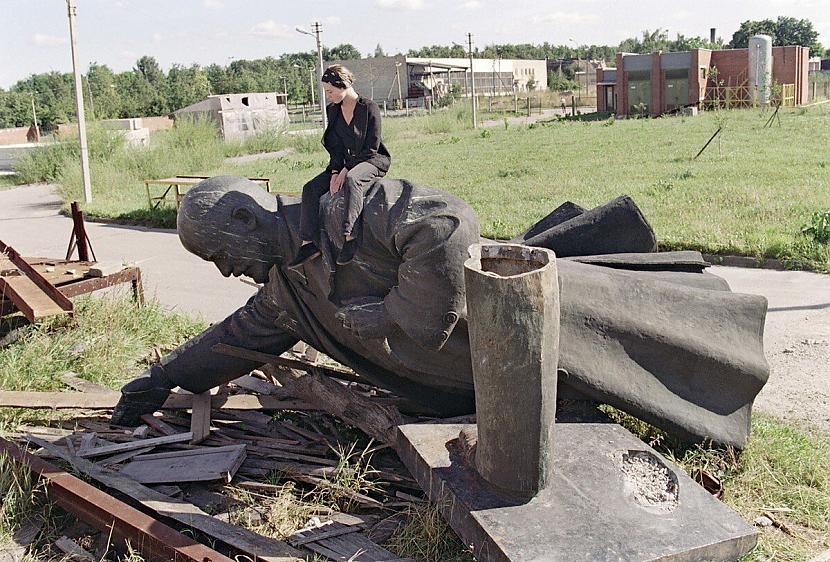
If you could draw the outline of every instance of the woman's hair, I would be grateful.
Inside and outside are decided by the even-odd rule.
[[[334,64],[326,68],[326,69],[322,76],[321,81],[332,85],[341,89],[345,89],[351,86],[354,81],[354,76],[351,71],[342,65],[338,64]]]

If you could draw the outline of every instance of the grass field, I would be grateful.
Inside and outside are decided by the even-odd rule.
[[[757,109],[708,112],[693,118],[586,121],[558,120],[531,125],[508,125],[473,131],[466,108],[457,107],[426,116],[385,119],[383,135],[394,157],[390,175],[450,191],[470,202],[480,217],[483,236],[509,239],[567,199],[589,208],[626,192],[633,197],[653,225],[662,249],[697,249],[705,252],[779,258],[825,271],[830,270],[830,247],[802,234],[814,213],[830,209],[830,103],[813,107],[781,110],[780,126],[763,127],[770,114]],[[173,209],[149,212],[142,179],[187,173],[270,176],[278,191],[294,194],[326,164],[327,156],[316,136],[259,137],[242,144],[222,145],[203,125],[192,124],[158,134],[150,150],[116,150],[112,141],[91,142],[94,202],[86,208],[87,215],[170,227],[176,223]],[[43,179],[62,182],[65,200],[82,199],[79,172],[65,149],[59,156],[33,158],[19,175],[20,181]],[[223,156],[273,150],[292,146],[297,151],[288,157],[237,164],[224,164]],[[720,125],[724,130],[698,159],[693,158]],[[43,166],[50,172],[39,178]]]
[[[724,487],[723,501],[751,522],[764,513],[772,514],[778,526],[762,528],[758,548],[745,558],[745,562],[801,562],[830,547],[830,436],[791,426],[764,415],[754,415],[751,443],[743,453],[701,445],[683,446],[667,438],[665,434],[613,409],[606,409],[609,414],[693,475],[702,470],[721,480]],[[23,328],[20,340],[0,350],[0,388],[7,390],[52,390],[60,388],[59,375],[69,369],[86,379],[114,388],[143,371],[159,351],[163,353],[204,327],[200,324],[161,311],[155,303],[140,309],[124,298],[86,298],[77,300],[76,317]],[[386,545],[397,554],[428,562],[469,562],[473,558],[435,510],[425,504],[413,506],[410,521]],[[60,509],[50,507],[41,488],[22,471],[0,456],[0,546],[26,517],[63,518]],[[247,499],[269,517],[253,530],[281,538],[303,524],[318,507],[333,501],[325,492],[305,494],[289,482],[277,492],[252,495]],[[70,412],[54,413],[30,410],[0,408],[0,430],[11,431],[21,423],[43,425],[59,416],[68,418]],[[343,457],[349,462],[361,464],[363,470],[371,470],[358,453],[357,458]],[[46,529],[61,529],[58,523],[48,523]],[[244,493],[234,487],[228,493]],[[362,486],[358,480],[349,485]]]

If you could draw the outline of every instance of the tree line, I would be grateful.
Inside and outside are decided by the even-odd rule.
[[[298,52],[252,60],[234,60],[227,65],[211,64],[206,66],[174,64],[166,73],[152,56],[142,56],[131,70],[115,73],[107,65],[92,63],[83,77],[83,94],[90,119],[101,119],[164,115],[203,99],[208,95],[262,91],[286,91],[290,102],[312,102],[311,81],[318,87],[313,71],[317,58],[316,52]],[[720,38],[713,44],[707,38],[678,35],[672,40],[664,30],[643,31],[641,36],[626,39],[618,45],[556,45],[546,42],[539,44],[496,44],[474,49],[473,56],[478,58],[592,60],[603,60],[613,65],[617,52],[647,53],[659,50],[667,52],[703,48],[745,48],[751,35],[763,33],[773,36],[773,45],[800,45],[810,47],[812,56],[830,55],[830,49],[825,54],[810,20],[780,17],[776,20],[744,21],[727,45]],[[73,74],[53,71],[34,75],[15,83],[7,92],[0,87],[0,128],[26,126],[32,124],[32,99],[36,108],[38,120],[43,130],[52,130],[59,124],[68,122],[75,116]],[[467,57],[466,48],[456,45],[435,45],[409,50],[405,55],[413,57]],[[329,61],[362,58],[360,53],[352,44],[342,44],[331,48],[324,48],[324,60]],[[548,84],[553,87],[567,85],[558,74],[552,72]],[[370,56],[387,56],[379,44]]]

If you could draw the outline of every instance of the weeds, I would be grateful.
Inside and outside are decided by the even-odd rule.
[[[819,244],[827,244],[830,240],[830,210],[813,213],[809,222],[801,228],[801,233],[810,238],[815,242]]]
[[[425,504],[414,504],[407,510],[408,521],[398,529],[385,546],[399,556],[404,557],[411,557],[422,562],[474,562],[473,556],[447,524],[436,506],[424,503]]]
[[[348,512],[356,505],[354,497],[350,492],[365,494],[376,489],[376,484],[369,478],[378,472],[371,467],[371,440],[362,450],[357,448],[357,443],[353,442],[348,449],[342,446],[337,449],[338,463],[334,477],[326,478],[326,484],[319,486],[312,496],[312,503]]]
[[[5,452],[0,452],[0,542],[8,538],[29,518],[40,510],[43,489],[40,481],[32,476],[31,472],[24,466],[14,461]]]

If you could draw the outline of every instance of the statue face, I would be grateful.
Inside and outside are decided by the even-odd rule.
[[[214,263],[224,277],[228,277],[232,276],[236,277],[245,276],[249,277],[258,283],[264,283],[268,281],[268,274],[272,264],[253,256],[248,256],[243,252],[241,256],[236,249],[221,248],[205,259]]]

